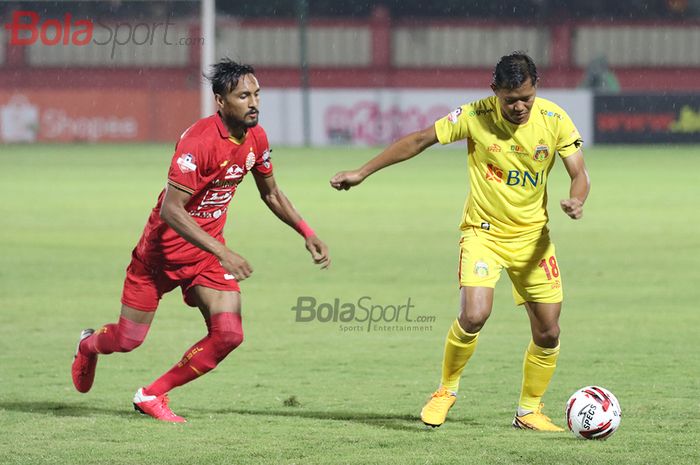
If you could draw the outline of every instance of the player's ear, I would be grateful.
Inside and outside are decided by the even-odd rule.
[[[223,108],[224,104],[224,96],[223,98],[220,94],[216,93],[215,96],[215,101],[217,105],[217,107],[220,111]]]

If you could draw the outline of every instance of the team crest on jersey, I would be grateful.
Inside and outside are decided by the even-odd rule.
[[[535,151],[533,159],[536,161],[541,161],[539,162],[546,160],[549,156],[549,147],[546,145],[537,145],[535,149]]]
[[[458,121],[458,119],[462,112],[462,108],[460,107],[451,112],[447,117],[448,121],[449,121],[453,124],[456,124]]]
[[[247,155],[245,163],[246,170],[248,170],[248,171],[254,166],[256,157],[251,148],[251,152]]]
[[[191,153],[187,153],[181,155],[176,162],[182,173],[185,174],[195,171],[197,167],[195,163],[195,157]]]

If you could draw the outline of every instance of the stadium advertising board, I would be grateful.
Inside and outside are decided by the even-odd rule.
[[[313,146],[347,145],[360,146],[378,146],[387,144],[406,134],[426,127],[461,105],[492,95],[488,89],[443,90],[408,89],[321,89],[310,91],[311,111],[311,141]],[[286,89],[265,89],[261,113],[261,119],[273,144],[301,145],[303,141],[302,118],[302,99],[300,90]],[[553,101],[566,110],[577,125],[586,145],[593,145],[593,109],[592,94],[586,90],[544,90],[537,94]]]
[[[58,142],[127,142],[150,141],[174,142],[199,116],[199,95],[196,90],[170,91],[139,91],[116,89],[73,90],[53,90],[15,89],[11,91],[0,91],[0,143]],[[490,95],[489,89],[452,90],[399,89],[319,89],[310,91],[311,113],[311,143],[315,146],[347,145],[354,146],[376,146],[385,145],[406,134],[426,127],[461,105]],[[298,146],[304,144],[302,92],[298,89],[265,89],[261,106],[261,121],[272,144]],[[573,118],[587,145],[593,144],[592,117],[592,97],[589,91],[557,91],[540,91],[541,96],[551,99],[565,109]]]
[[[0,91],[0,143],[59,142],[117,142],[140,141],[174,141],[198,116],[198,95],[194,92],[179,91],[157,92],[98,89],[92,90],[53,90],[49,91],[31,90]]]
[[[594,100],[595,116],[595,140],[599,143],[700,143],[700,94],[672,94],[670,95],[630,95],[596,96]]]

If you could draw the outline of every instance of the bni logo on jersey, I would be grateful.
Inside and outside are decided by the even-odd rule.
[[[526,187],[530,185],[535,188],[544,183],[545,175],[545,171],[544,170],[534,173],[528,171],[512,170],[506,171],[496,165],[489,163],[486,168],[485,179],[488,181],[494,181],[498,183],[503,183],[507,186],[513,187],[514,186]]]

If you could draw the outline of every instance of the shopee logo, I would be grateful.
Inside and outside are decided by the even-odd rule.
[[[33,11],[13,11],[12,22],[4,26],[11,32],[10,45],[33,45],[39,40],[45,45],[56,45],[60,43],[64,45],[85,45],[89,43],[93,36],[94,24],[88,20],[78,20],[72,24],[72,16],[69,12],[65,14],[62,22],[57,19],[48,19],[39,25],[40,19],[39,14]],[[20,34],[24,31],[28,34]]]

